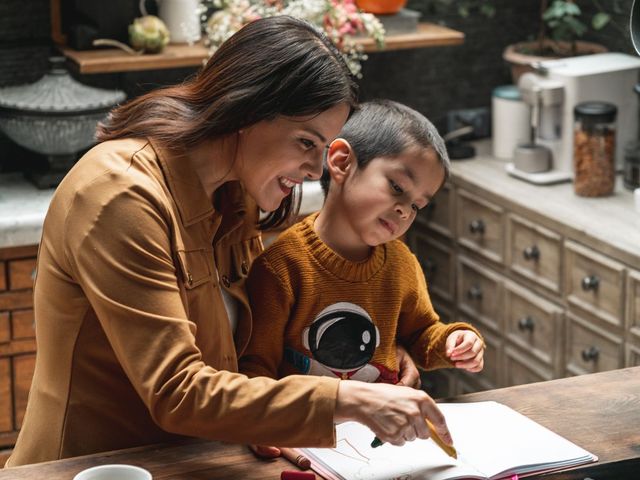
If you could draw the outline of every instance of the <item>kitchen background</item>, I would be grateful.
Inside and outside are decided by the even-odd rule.
[[[440,23],[465,33],[465,43],[459,46],[404,50],[371,54],[363,66],[363,77],[360,82],[362,99],[385,97],[408,104],[428,116],[442,130],[446,128],[446,115],[449,110],[490,106],[492,89],[498,85],[510,83],[509,71],[502,58],[502,52],[506,45],[524,39],[523,31],[533,38],[538,29],[540,0],[495,0],[496,14],[491,20],[477,13],[463,19],[458,13],[454,1],[448,8],[439,3],[437,9],[433,0],[409,0],[407,7],[422,13],[421,20]],[[0,5],[0,87],[34,82],[48,70],[48,58],[53,52],[50,21],[50,0],[27,0],[28,9],[24,0],[1,0]],[[161,85],[179,82],[196,68],[181,68],[165,70],[108,74],[75,75],[83,83],[99,87],[123,89],[130,96],[135,96]],[[602,7],[615,4],[619,6],[619,12],[612,12],[612,24],[598,32],[590,30],[583,39],[601,43],[613,51],[633,53],[628,30],[628,15],[633,0],[601,0]],[[0,173],[24,170],[44,162],[44,158],[20,147],[0,133]],[[590,18],[597,2],[580,2],[586,17]]]

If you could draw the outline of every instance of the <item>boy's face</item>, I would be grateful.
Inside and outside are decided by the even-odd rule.
[[[352,232],[354,242],[361,242],[369,246],[375,246],[399,238],[406,232],[413,222],[419,209],[424,208],[442,185],[444,180],[445,171],[433,149],[413,148],[406,149],[399,157],[387,158],[379,157],[372,160],[363,168],[359,168],[356,161],[352,161],[352,168],[344,182],[342,193],[342,208]]]

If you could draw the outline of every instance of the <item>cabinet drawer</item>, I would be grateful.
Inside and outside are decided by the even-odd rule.
[[[457,233],[460,244],[480,254],[493,261],[504,263],[504,212],[502,208],[477,197],[463,190],[459,190],[456,203]]]
[[[453,301],[454,297],[455,279],[455,266],[453,254],[451,248],[431,239],[426,235],[419,233],[414,233],[414,247],[416,255],[425,275],[428,285],[429,292],[433,296],[437,296],[447,301]]]
[[[13,413],[13,407],[11,391],[11,374],[10,359],[5,357],[0,359],[0,432],[9,432],[13,430],[13,423],[12,419]]]
[[[629,331],[630,337],[636,341],[640,346],[640,272],[635,270],[631,270],[628,275],[626,292],[627,302],[627,327]]]
[[[27,259],[13,260],[8,262],[9,278],[9,290],[29,289],[33,287],[33,283],[35,276],[36,258],[29,258]]]
[[[578,375],[588,373],[592,373],[616,369],[623,367],[623,353],[622,342],[620,338],[602,329],[572,315],[568,313],[567,324],[567,369],[571,374]]]
[[[485,267],[461,255],[459,259],[457,276],[458,282],[458,305],[460,309],[473,319],[476,319],[497,332],[501,332],[502,306],[501,278]]]
[[[510,239],[509,246],[509,265],[513,271],[556,293],[560,293],[561,285],[561,270],[562,246],[561,237],[553,232],[531,223],[522,218],[515,215],[509,215],[509,224]]]
[[[550,369],[534,361],[520,350],[507,346],[505,349],[505,378],[506,386],[511,386],[537,382],[546,381],[553,379],[553,374]]]
[[[640,348],[634,345],[626,344],[626,359],[625,366],[627,367],[640,366]]]
[[[27,401],[35,366],[35,354],[27,354],[13,357],[13,390],[15,410],[15,430],[20,429],[22,424],[26,407]]]
[[[453,194],[451,186],[447,183],[438,192],[425,208],[419,211],[416,219],[418,223],[424,225],[445,236],[451,238],[453,230],[453,221],[454,209]]]
[[[505,282],[504,294],[505,298],[505,332],[508,339],[522,350],[530,353],[554,371],[560,370],[560,350],[563,344],[564,318],[562,309],[552,303],[530,293],[512,282]]]
[[[10,341],[11,337],[11,333],[9,319],[9,312],[5,311],[0,313],[0,343],[6,343]]]
[[[575,242],[567,241],[565,245],[566,275],[566,285],[567,299],[570,305],[594,314],[599,318],[612,325],[622,327],[624,322],[623,307],[624,277],[624,269],[623,265]]]
[[[12,339],[34,338],[35,336],[34,314],[33,309],[28,309],[26,310],[15,310],[11,312]]]

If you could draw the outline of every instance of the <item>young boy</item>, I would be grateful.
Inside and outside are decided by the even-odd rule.
[[[427,369],[454,367],[476,372],[482,370],[484,345],[478,330],[465,323],[442,324],[432,306],[423,273],[416,259],[400,238],[412,224],[419,209],[424,208],[442,186],[449,173],[449,161],[444,144],[435,127],[421,114],[403,105],[388,100],[363,103],[345,125],[340,136],[329,145],[323,178],[326,200],[321,210],[285,231],[253,264],[247,283],[255,323],[250,343],[240,361],[240,371],[250,376],[280,377],[293,374],[325,375],[370,382],[398,383],[396,343],[402,344],[420,367]]]

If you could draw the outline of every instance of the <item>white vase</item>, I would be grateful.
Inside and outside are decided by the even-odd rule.
[[[157,0],[158,6],[158,16],[166,25],[170,33],[170,43],[192,43],[198,41],[201,37],[201,26],[199,16],[199,0]]]

